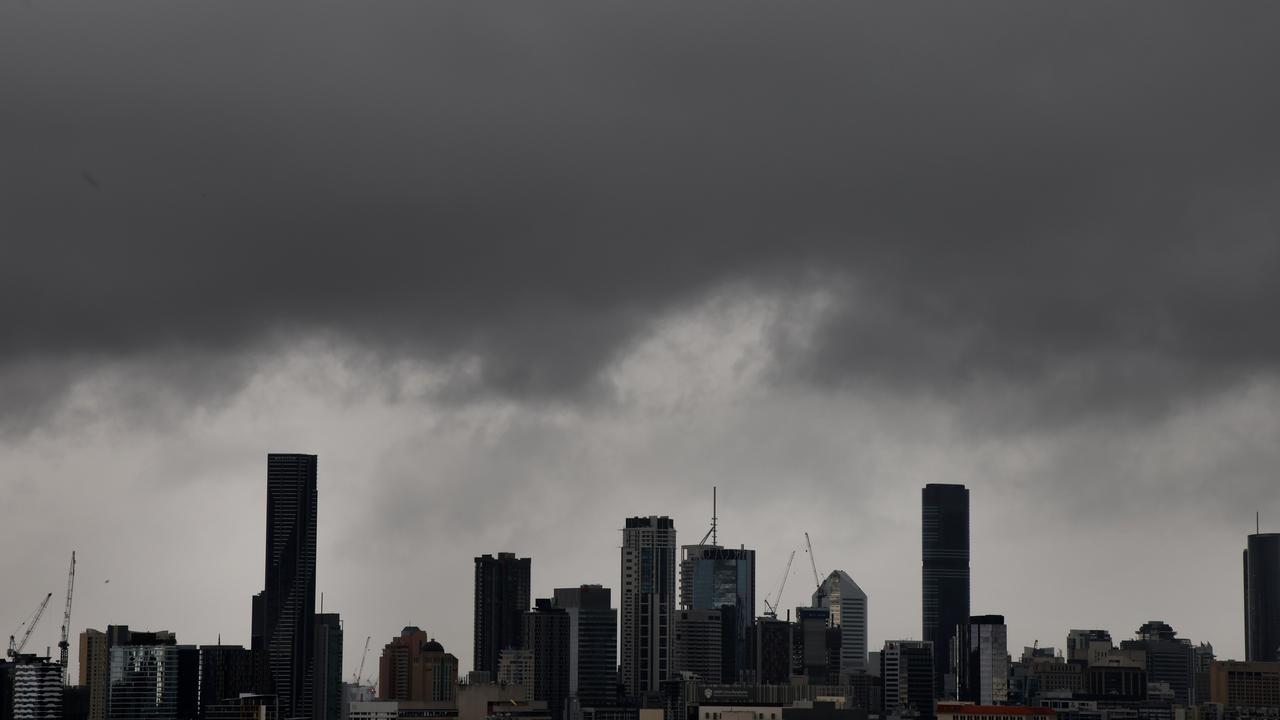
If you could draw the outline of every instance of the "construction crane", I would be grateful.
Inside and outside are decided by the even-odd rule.
[[[36,625],[40,619],[52,596],[52,593],[48,593],[34,613],[31,619],[25,623],[26,630],[22,637],[21,642],[15,642],[15,635],[11,635],[9,640],[8,657],[15,657],[23,651]]]
[[[76,561],[75,556],[75,550],[71,555],[71,559],[67,582],[65,610],[63,623],[61,629],[61,638],[59,643],[60,653],[60,661],[63,684],[67,684],[67,680],[69,656],[69,636]]]
[[[776,619],[778,606],[781,602],[781,598],[794,558],[796,551],[792,550],[786,565],[783,576],[775,594],[773,603],[770,602],[767,596],[764,600],[767,609],[766,616]]]
[[[819,598],[823,596],[821,576],[818,571],[811,543],[809,534],[805,531],[806,547],[810,558],[815,584],[815,597]]]
[[[363,671],[367,657],[371,636],[367,636],[360,665],[354,679],[354,685],[360,686],[363,675]]]

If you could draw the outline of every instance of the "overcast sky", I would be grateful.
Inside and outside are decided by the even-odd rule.
[[[1273,3],[763,3],[173,2],[0,0],[0,626],[10,632],[49,591],[56,597],[30,646],[56,646],[68,554],[80,552],[73,629],[119,624],[175,631],[182,643],[249,643],[251,595],[262,588],[266,453],[306,452],[320,455],[319,588],[345,622],[348,678],[369,634],[376,651],[406,624],[423,626],[471,668],[472,557],[505,550],[532,556],[534,595],[587,582],[618,588],[620,531],[626,515],[670,514],[688,544],[708,528],[712,485],[720,486],[721,541],[758,549],[758,598],[775,591],[788,553],[812,534],[819,570],[845,569],[870,595],[870,644],[920,636],[920,486],[955,481],[971,487],[973,612],[1005,614],[1013,655],[1032,642],[1062,647],[1068,628],[1108,628],[1119,640],[1154,618],[1232,658],[1243,656],[1240,552],[1260,510],[1264,529],[1280,529],[1280,332],[1280,134],[1280,5]],[[781,605],[802,605],[813,587],[807,557],[798,555]]]

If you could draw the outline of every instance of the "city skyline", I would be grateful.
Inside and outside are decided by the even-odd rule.
[[[491,9],[475,3],[182,3],[0,2],[0,552],[0,621],[10,633],[50,593],[54,597],[28,648],[57,648],[68,557],[77,552],[72,632],[111,625],[175,632],[180,644],[250,644],[250,597],[263,590],[263,457],[276,451],[319,455],[315,612],[341,615],[344,680],[357,669],[366,636],[384,641],[416,625],[471,668],[473,557],[507,551],[532,559],[531,600],[588,583],[609,587],[623,623],[618,551],[626,517],[670,516],[682,547],[710,528],[712,487],[719,487],[717,542],[754,551],[757,614],[799,548],[779,610],[808,604],[813,577],[802,539],[811,536],[819,573],[843,569],[869,597],[867,645],[922,636],[920,488],[961,483],[970,490],[970,617],[1004,616],[1009,647],[1062,645],[1068,628],[1108,629],[1118,644],[1153,619],[1229,658],[1244,659],[1242,551],[1260,510],[1262,531],[1280,530],[1280,341],[1273,327],[1280,308],[1280,101],[1277,3],[835,3],[559,3]]]
[[[344,633],[338,634],[341,639],[344,634],[348,636],[345,640],[346,645],[343,655],[343,661],[344,665],[342,678],[344,682],[351,680],[351,669],[359,664],[360,648],[356,648],[356,658],[351,658],[351,644],[353,640],[358,642],[358,638],[352,636],[344,629]],[[813,606],[811,602],[806,602],[802,589],[794,592],[789,592],[784,594],[782,603],[779,607],[779,616],[789,613],[797,608]],[[1117,646],[1122,642],[1138,637],[1141,632],[1154,618],[1148,618],[1142,621],[1143,627],[1129,632],[1123,628],[1110,627],[1105,624],[1093,623],[1111,632]],[[290,454],[272,453],[269,455],[273,463],[289,461],[304,460],[309,462],[313,475],[312,479],[319,486],[318,478],[314,476],[318,456],[305,454]],[[1032,643],[1055,648],[1059,655],[1066,656],[1069,652],[1068,647],[1069,643],[1066,625],[1060,634],[1061,637],[1044,640],[1037,638]],[[896,636],[891,633],[879,638],[872,633],[868,633],[869,637],[868,648],[874,651],[878,649],[883,642],[900,641],[914,641],[921,639],[909,633]],[[184,638],[178,638],[183,645],[210,645],[221,644],[228,645],[239,644],[235,639],[235,633],[229,633],[225,638],[220,632],[216,640],[207,642],[201,639],[191,640]],[[1209,642],[1213,644],[1219,658],[1242,660],[1246,659],[1243,652],[1238,657],[1224,653],[1222,647],[1230,647],[1230,642],[1224,642],[1205,637],[1193,637],[1193,641],[1204,642]],[[446,644],[443,649],[460,658],[459,666],[464,675],[467,669],[473,669],[464,658],[469,658],[465,648],[455,648]],[[788,575],[788,584],[790,585],[798,579],[801,587],[805,587],[805,574],[803,568],[793,564]],[[536,580],[537,576],[537,567],[536,558],[527,558],[532,566],[530,571],[531,587],[531,598],[542,591]],[[679,562],[675,561],[675,566],[671,569],[677,586],[675,590],[677,601],[675,606],[679,605],[678,599],[681,593],[680,575],[678,570]],[[458,634],[445,632],[438,635],[430,631],[424,631],[426,636],[441,642]],[[1010,640],[1007,645],[1011,657],[1017,657],[1017,649],[1026,644],[1020,644],[1015,640]],[[591,583],[581,583],[585,584],[601,584],[605,589],[616,593],[616,588],[622,584],[619,577],[613,585],[607,582]],[[673,521],[676,532],[675,545],[677,549],[683,544],[679,526]],[[764,615],[765,607],[763,602],[759,602],[755,610],[754,616]],[[73,654],[70,672],[74,674],[79,672],[78,664]],[[802,561],[808,558],[802,557],[807,554],[807,550],[802,546],[795,548]],[[927,493],[928,488],[921,488],[925,493],[921,506],[927,507],[929,497]],[[485,555],[509,555],[504,551],[496,551],[492,553],[485,553]],[[615,594],[613,608],[617,611],[619,600]],[[296,473],[291,466],[288,472],[289,477],[295,477]],[[247,638],[243,644],[248,649],[251,638]],[[1247,541],[1250,537],[1254,537],[1251,532],[1242,537]],[[474,642],[475,638],[474,633],[467,636],[470,641]],[[621,647],[619,643],[619,667],[621,667]],[[145,628],[137,626],[134,631],[145,629],[152,630],[155,628]],[[1192,637],[1189,633],[1181,632],[1182,637]],[[468,598],[468,602],[474,603],[476,599],[472,596]],[[875,619],[874,611],[869,614],[869,619]],[[450,624],[446,619],[440,623],[446,626]],[[317,594],[317,609],[321,598]],[[725,518],[721,516],[716,518],[717,522]],[[1263,537],[1269,537],[1269,534],[1263,531]],[[343,624],[347,623],[347,618],[343,616]],[[968,494],[969,488],[961,488]],[[479,561],[481,557],[476,557],[472,561]],[[828,579],[824,576],[823,580],[825,585]],[[268,515],[268,526],[272,516]],[[170,628],[166,631],[177,633]],[[534,603],[530,599],[530,609]],[[869,626],[874,626],[874,622],[869,622]],[[621,629],[619,629],[619,641],[621,637]],[[338,615],[330,615],[329,617],[338,617]],[[314,498],[314,490],[310,497]],[[938,488],[935,483],[932,488]],[[546,595],[552,595],[549,590]],[[788,598],[795,600],[794,604]],[[1175,627],[1181,627],[1175,622]],[[1083,623],[1076,623],[1073,627]],[[1005,612],[1011,612],[1006,608]],[[1237,616],[1237,620],[1243,619]],[[470,664],[474,664],[473,658]],[[815,549],[814,555],[818,554]],[[316,609],[317,615],[320,610]],[[28,647],[28,652],[32,651]]]

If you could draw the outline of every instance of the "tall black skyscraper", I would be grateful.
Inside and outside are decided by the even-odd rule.
[[[1280,533],[1260,533],[1248,536],[1247,548],[1244,552],[1244,612],[1246,657],[1248,661],[1280,661]]]
[[[258,665],[260,692],[277,695],[281,717],[307,717],[312,711],[312,681],[314,661],[317,513],[317,456],[302,454],[269,454],[268,458],[265,583],[264,591],[254,598],[253,647]]]
[[[532,685],[533,700],[546,702],[548,714],[552,720],[566,720],[565,704],[570,694],[570,663],[571,657],[570,636],[570,619],[566,610],[555,606],[553,599],[538,599],[535,608],[524,613],[523,620],[524,649],[531,651],[533,680]]]
[[[945,675],[950,667],[950,645],[958,627],[967,624],[970,609],[969,524],[969,491],[964,485],[928,484],[922,489],[922,587],[923,641],[932,643],[934,658],[934,688],[938,698],[943,696]]]
[[[523,647],[523,615],[530,607],[530,572],[531,562],[529,558],[517,558],[514,553],[499,553],[497,557],[486,555],[475,558],[474,637],[474,670],[492,673],[490,678],[497,679],[499,654],[503,649]]]
[[[342,689],[343,631],[339,615],[335,613],[317,613],[315,623],[312,698],[313,707],[311,720],[338,720],[341,714]]]
[[[617,610],[611,607],[611,590],[599,585],[585,585],[574,588],[557,588],[554,592],[554,604],[568,613],[570,634],[569,681],[569,694],[577,698],[579,706],[586,708],[601,708],[614,706],[617,698]]]

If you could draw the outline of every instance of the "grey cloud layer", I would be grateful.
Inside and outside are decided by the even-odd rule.
[[[236,355],[305,334],[331,335],[386,355],[479,359],[482,384],[520,397],[576,394],[656,317],[733,281],[771,288],[828,288],[835,301],[811,338],[781,343],[782,372],[821,382],[863,382],[936,391],[993,383],[1042,388],[1068,405],[1150,404],[1276,369],[1280,344],[1270,324],[1280,301],[1277,217],[1280,105],[1274,78],[1280,55],[1271,35],[1280,11],[1270,4],[913,5],[674,3],[491,6],[468,3],[294,4],[13,3],[0,8],[1,147],[0,390],[8,407],[38,405],[74,379],[76,365],[181,352],[184,358]],[[215,387],[233,363],[213,362],[195,386]],[[32,383],[52,357],[62,369]]]

